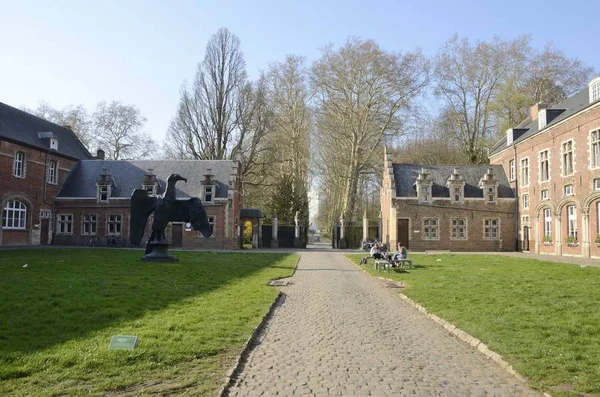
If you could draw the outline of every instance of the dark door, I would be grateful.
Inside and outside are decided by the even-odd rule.
[[[172,247],[176,248],[178,247],[182,247],[183,231],[183,225],[181,224],[173,224],[172,231]]]
[[[407,219],[398,219],[397,222],[397,230],[398,242],[402,242],[404,246],[408,249],[410,248],[409,245],[409,220]],[[392,249],[396,249],[398,247],[389,247]]]
[[[47,218],[42,218],[40,224],[40,244],[43,245],[47,245],[48,243],[49,229],[49,219]]]
[[[529,251],[529,228],[528,226],[524,226],[523,229],[523,243],[522,250],[525,251]]]

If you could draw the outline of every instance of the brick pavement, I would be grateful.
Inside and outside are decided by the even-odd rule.
[[[382,281],[369,277],[351,264],[340,253],[326,252],[303,252],[291,285],[282,288],[285,298],[261,336],[260,342],[251,353],[244,368],[226,395],[233,396],[346,396],[357,395],[390,396],[540,396],[469,346],[458,340],[417,310],[395,296],[398,290],[387,289]]]

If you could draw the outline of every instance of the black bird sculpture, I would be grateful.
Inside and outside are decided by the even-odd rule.
[[[212,233],[204,207],[199,198],[195,197],[185,200],[177,200],[176,195],[176,182],[182,180],[187,183],[187,179],[177,174],[171,174],[167,180],[167,188],[163,195],[156,197],[150,197],[145,189],[135,189],[132,194],[131,201],[130,239],[132,245],[139,246],[144,233],[148,217],[154,212],[154,218],[152,224],[152,233],[146,245],[146,254],[151,253],[154,244],[165,244],[165,229],[169,222],[188,222],[205,237],[210,237]]]

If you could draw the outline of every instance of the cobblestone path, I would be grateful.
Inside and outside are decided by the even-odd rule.
[[[305,252],[302,256],[291,285],[281,288],[286,295],[248,360],[234,387],[229,390],[229,396],[354,396],[540,396],[508,374],[496,364],[453,336],[395,295],[398,290],[385,288],[384,282],[370,277],[351,264],[340,253],[322,252]]]

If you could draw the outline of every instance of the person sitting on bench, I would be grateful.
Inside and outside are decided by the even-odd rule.
[[[374,244],[371,249],[370,251],[370,255],[375,259],[380,259],[384,258],[383,254],[380,249],[379,244]]]
[[[392,258],[393,261],[397,261],[402,259],[406,259],[407,257],[407,248],[404,246],[403,246],[402,242],[398,242],[398,251]]]

